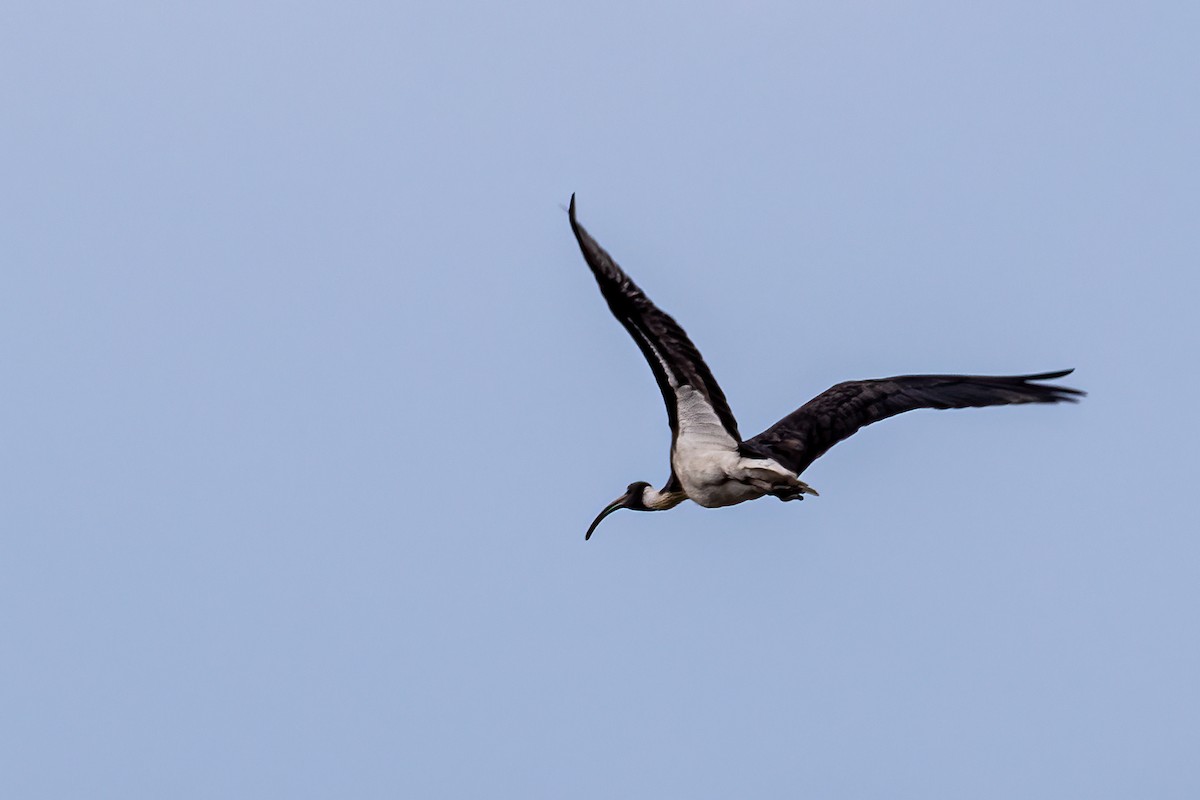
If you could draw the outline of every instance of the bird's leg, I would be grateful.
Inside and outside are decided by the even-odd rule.
[[[742,474],[738,476],[741,481],[750,485],[764,494],[774,496],[784,501],[802,499],[804,494],[819,494],[804,482],[799,480],[798,476],[770,459],[743,459],[740,464]]]

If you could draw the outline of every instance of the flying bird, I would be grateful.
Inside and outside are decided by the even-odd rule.
[[[907,411],[924,408],[944,409],[1013,404],[1075,402],[1084,392],[1042,382],[1070,375],[1073,369],[1017,376],[913,375],[838,383],[752,438],[743,440],[725,397],[695,345],[675,320],[657,307],[577,221],[574,194],[567,213],[582,252],[614,317],[624,326],[646,358],[663,395],[672,434],[669,478],[661,490],[644,481],[634,482],[596,517],[584,536],[588,540],[602,520],[619,509],[658,511],[670,509],[688,499],[708,508],[728,506],[769,495],[788,502],[819,493],[799,478],[809,465],[836,444],[867,425]]]

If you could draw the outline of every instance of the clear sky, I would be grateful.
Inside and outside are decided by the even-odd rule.
[[[1200,795],[1200,531],[1196,480],[1200,267],[1200,6],[1194,3],[282,3],[9,3],[0,14],[0,369],[0,796],[15,798],[734,798],[1194,798]],[[586,524],[631,481],[666,479],[669,430],[649,368],[601,301],[560,208],[575,191],[583,223],[699,345],[750,435],[839,380],[919,372],[1015,373],[1077,367],[1067,383],[1090,391],[1082,405],[912,413],[862,431],[805,472],[819,499],[612,516],[586,544]]]

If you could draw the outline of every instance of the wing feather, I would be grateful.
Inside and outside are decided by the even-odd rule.
[[[675,320],[656,306],[579,223],[576,217],[575,198],[572,194],[569,210],[570,222],[582,252],[612,313],[628,331],[648,362],[662,393],[673,434],[678,432],[678,411],[676,389],[686,385],[701,393],[712,407],[724,427],[736,441],[740,441],[736,420],[723,393],[696,347]]]
[[[924,408],[943,409],[1015,404],[1074,402],[1085,392],[1070,388],[1037,382],[1065,377],[1074,370],[1016,376],[919,375],[839,383],[741,445],[743,451],[753,455],[771,457],[798,474],[833,446],[867,425],[907,411]]]

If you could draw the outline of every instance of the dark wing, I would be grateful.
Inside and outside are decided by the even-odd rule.
[[[1070,374],[1073,370],[1019,376],[973,376],[951,375],[901,376],[883,379],[845,382],[834,386],[742,445],[744,453],[770,457],[799,474],[834,445],[867,425],[907,411],[923,408],[946,409],[1012,404],[1074,402],[1085,393],[1075,389],[1034,382],[1056,379]]]
[[[736,441],[741,441],[736,421],[721,390],[697,349],[680,326],[668,315],[656,307],[611,257],[587,232],[577,221],[573,194],[569,209],[570,222],[582,252],[612,313],[629,332],[649,363],[662,393],[673,435],[678,433],[678,416],[676,388],[689,385],[705,397],[725,428]]]

